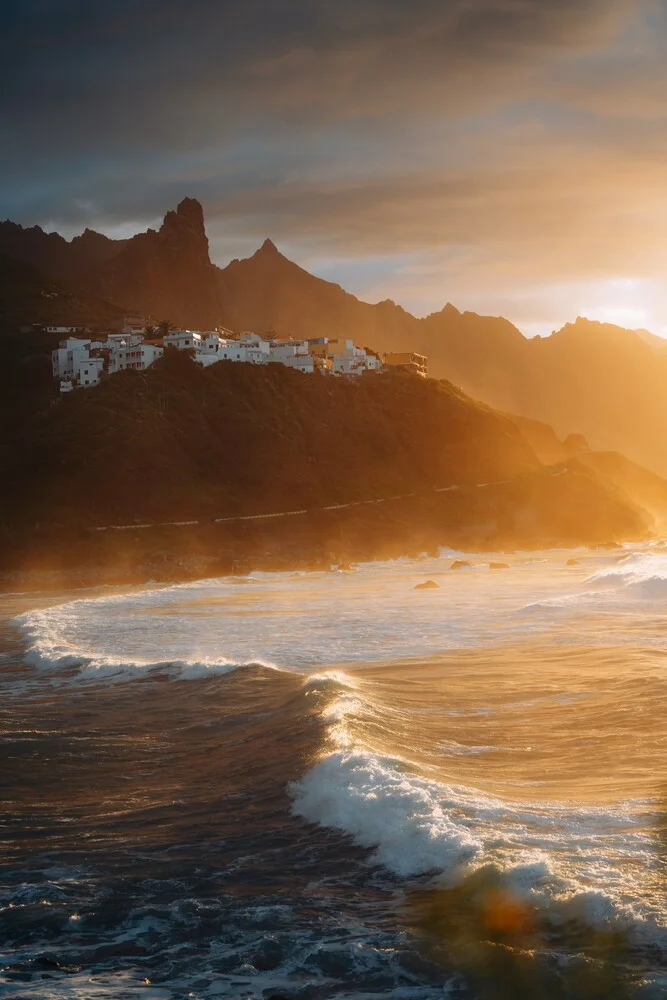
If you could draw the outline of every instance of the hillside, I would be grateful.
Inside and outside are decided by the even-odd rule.
[[[584,465],[543,466],[512,419],[472,400],[450,384],[394,372],[351,381],[304,375],[275,364],[261,367],[222,362],[204,369],[183,353],[170,351],[146,372],[124,371],[91,390],[83,390],[45,404],[34,415],[11,421],[0,451],[5,483],[1,512],[4,566],[94,563],[173,561],[185,549],[230,566],[246,559],[258,566],[304,564],[331,559],[385,558],[444,545],[479,548],[597,543],[642,536],[651,530],[651,520],[628,494]],[[97,526],[174,522],[198,521],[195,527],[98,533]],[[213,524],[213,519],[298,510],[310,513],[280,519]]]
[[[348,337],[379,351],[412,349],[428,355],[430,375],[444,378],[500,411],[511,412],[551,425],[559,438],[582,433],[593,450],[616,451],[662,475],[667,475],[667,353],[661,340],[643,331],[634,332],[581,319],[544,338],[527,339],[508,320],[458,311],[453,305],[420,320],[390,301],[366,304],[334,284],[315,277],[284,256],[269,239],[252,257],[218,268],[211,263],[201,204],[185,198],[174,211],[168,212],[161,227],[119,242],[89,231],[69,243],[57,235],[5,223],[0,224],[0,252],[44,269],[44,282],[65,280],[69,293],[82,302],[111,302],[124,309],[170,320],[179,325],[206,329],[222,324],[236,330],[275,331],[278,335]],[[25,291],[26,309],[16,309],[22,294],[14,294],[8,316],[46,315],[40,291]],[[0,258],[0,282],[8,264]],[[83,310],[73,307],[72,314],[79,316]],[[99,306],[100,318],[108,314]]]
[[[653,530],[657,533],[663,535],[667,534],[667,481],[617,453],[609,452],[582,452],[577,457],[577,462],[587,468],[594,470],[596,476],[606,482],[648,513],[653,519]]]
[[[120,307],[99,297],[84,291],[76,291],[61,281],[47,277],[34,267],[0,253],[0,330],[12,331],[23,324],[40,323],[51,325],[101,325],[113,328],[121,323],[123,311]]]
[[[183,353],[171,351],[144,374],[129,370],[104,381],[98,388],[66,396],[37,416],[30,428],[18,428],[14,463],[5,461],[9,508],[2,516],[15,519],[18,497],[21,517],[96,524],[269,511],[330,504],[460,483],[505,479],[538,470],[541,465],[512,421],[471,400],[449,384],[397,375],[346,381],[304,375],[274,364],[261,367],[221,362],[205,370]],[[43,496],[49,495],[48,512],[44,511]]]
[[[390,301],[369,306],[335,285],[314,277],[285,258],[268,242],[252,258],[233,262],[219,273],[227,323],[232,326],[297,336],[347,336],[382,351],[411,349],[427,355],[430,375],[450,380],[470,395],[502,411],[513,412],[551,425],[561,439],[572,433],[582,433],[594,450],[616,450],[663,475],[667,475],[667,355],[660,341],[624,329],[579,318],[548,337],[527,339],[508,320],[459,312],[452,304],[424,319],[417,319]]]

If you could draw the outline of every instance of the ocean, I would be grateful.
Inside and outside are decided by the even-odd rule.
[[[144,998],[374,998],[667,997],[667,551],[658,543],[642,547],[464,556],[444,550],[436,557],[361,565],[333,573],[261,573],[175,585],[4,595],[0,599],[0,739],[2,743],[0,862],[0,997],[61,1000]],[[472,564],[451,570],[456,557]]]

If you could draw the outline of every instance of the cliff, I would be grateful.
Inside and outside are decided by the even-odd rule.
[[[86,287],[102,297],[123,302],[127,308],[156,319],[167,318],[176,325],[202,329],[212,328],[221,322],[222,310],[217,284],[217,269],[211,264],[202,208],[198,201],[185,198],[175,210],[167,213],[159,231],[149,230],[130,239],[119,252],[89,276]]]
[[[584,466],[543,467],[512,419],[474,401],[450,384],[393,372],[350,381],[303,375],[279,365],[257,366],[221,362],[205,369],[180,352],[170,351],[145,374],[127,370],[91,389],[75,392],[14,420],[4,415],[9,428],[0,450],[5,486],[1,510],[5,567],[32,561],[136,560],[138,551],[153,558],[153,538],[166,559],[191,546],[206,555],[226,553],[228,565],[251,556],[262,567],[278,545],[281,566],[344,556],[345,560],[394,556],[446,544],[476,548],[592,543],[642,536],[650,530],[650,520],[631,496]],[[160,529],[98,533],[97,526],[197,520],[197,526]],[[307,510],[276,520],[214,524],[215,518]]]

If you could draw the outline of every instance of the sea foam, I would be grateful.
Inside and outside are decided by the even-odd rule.
[[[667,948],[663,916],[645,900],[641,902],[621,871],[630,859],[648,866],[654,863],[653,841],[644,828],[646,817],[626,807],[577,807],[552,803],[540,805],[513,803],[461,786],[445,785],[415,773],[408,762],[358,750],[340,749],[318,761],[302,779],[291,786],[294,813],[308,821],[350,835],[358,845],[374,850],[371,858],[402,879],[432,873],[451,885],[485,866],[496,866],[512,894],[529,896],[555,925],[573,919],[597,927],[622,927]],[[610,854],[619,860],[619,866],[610,861]]]
[[[587,582],[608,588],[622,589],[640,598],[664,598],[667,594],[667,554],[644,552],[636,552],[623,558],[613,566],[603,568],[591,576]]]
[[[43,671],[51,671],[69,668],[79,668],[79,675],[102,678],[134,677],[144,675],[149,671],[168,673],[173,679],[194,680],[229,673],[238,669],[252,667],[279,670],[274,664],[257,660],[246,662],[238,662],[222,658],[204,658],[200,660],[168,659],[153,661],[100,654],[92,649],[80,648],[66,642],[63,637],[72,614],[72,606],[78,601],[71,604],[24,614],[14,620],[21,629],[29,645],[23,658],[27,664]]]

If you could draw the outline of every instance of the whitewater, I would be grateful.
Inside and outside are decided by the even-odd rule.
[[[442,997],[667,997],[667,779],[667,547],[657,543],[642,547],[468,555],[443,550],[436,556],[361,565],[330,573],[262,573],[187,583],[55,594],[6,594],[0,598],[0,738],[3,750],[0,925],[0,996],[37,998],[142,997],[312,998],[389,996],[420,1000]]]

